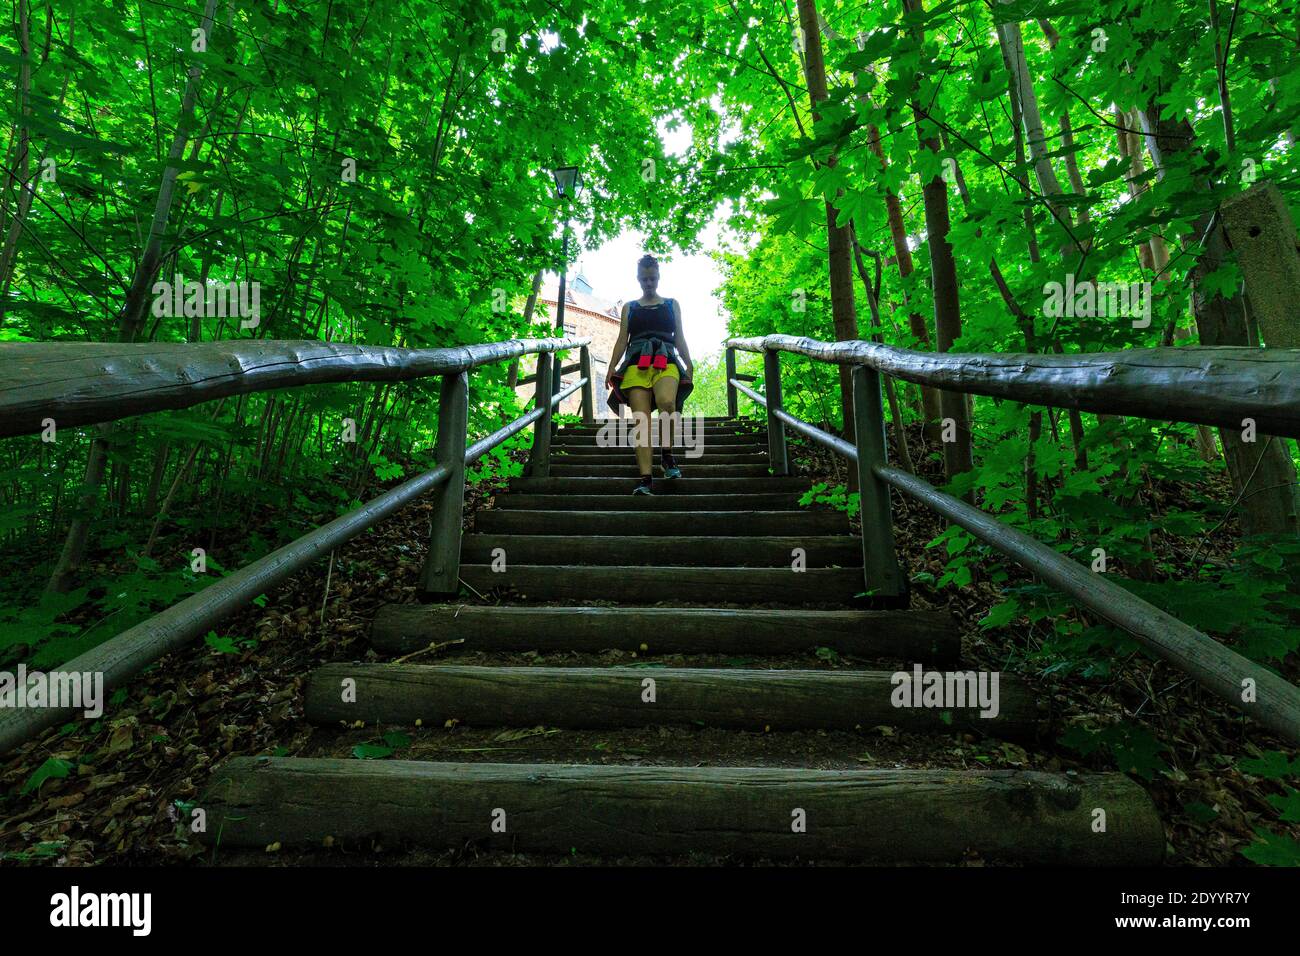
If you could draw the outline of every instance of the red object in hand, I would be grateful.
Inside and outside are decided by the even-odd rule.
[[[637,367],[640,369],[649,369],[651,361],[651,356],[647,354],[643,354],[638,358]]]
[[[666,355],[655,355],[653,362],[653,367],[658,370],[666,369],[667,363],[667,359]]]

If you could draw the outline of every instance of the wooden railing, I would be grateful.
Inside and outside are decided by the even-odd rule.
[[[786,426],[856,463],[861,504],[864,574],[869,594],[904,602],[908,584],[896,558],[889,488],[914,498],[1070,596],[1103,619],[1131,634],[1139,643],[1290,742],[1300,744],[1300,688],[1035,539],[887,462],[879,375],[883,373],[917,384],[1041,405],[1241,428],[1243,418],[1254,418],[1261,433],[1300,437],[1300,350],[1235,348],[1164,348],[1077,355],[921,353],[863,341],[826,342],[781,335],[727,340],[728,402],[732,408],[739,392],[766,409],[771,466],[777,474],[789,474],[785,433]],[[782,406],[779,357],[782,351],[852,366],[854,442],[850,443],[790,415]],[[760,395],[734,374],[736,349],[764,356],[764,394]]]
[[[526,339],[451,348],[417,350],[305,342],[269,341],[188,344],[0,343],[0,436],[39,433],[50,418],[60,427],[106,422],[154,410],[182,408],[223,396],[322,382],[392,381],[442,376],[434,467],[271,553],[57,668],[61,672],[102,673],[105,687],[114,688],[155,660],[188,644],[275,585],[427,493],[434,492],[428,556],[420,578],[422,592],[433,597],[458,592],[465,467],[521,430],[535,424],[529,473],[545,476],[549,467],[552,412],[564,398],[582,388],[585,406],[590,407],[592,383],[588,374],[561,391],[558,353],[580,348],[585,369],[590,338]],[[469,370],[527,354],[538,355],[535,408],[470,446],[467,442]],[[0,754],[76,713],[74,708],[0,709]]]

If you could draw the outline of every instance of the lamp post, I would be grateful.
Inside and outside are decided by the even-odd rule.
[[[583,185],[578,166],[562,166],[552,170],[556,188],[557,197],[562,200],[576,199]],[[569,234],[569,223],[568,208],[566,204],[563,231],[562,259],[559,275],[557,314],[557,321],[560,337],[564,336],[564,320],[566,291],[567,257]],[[554,365],[554,377],[553,394],[558,392],[561,387],[563,361],[556,355]]]

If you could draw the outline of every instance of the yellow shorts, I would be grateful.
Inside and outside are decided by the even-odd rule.
[[[671,378],[675,380],[680,380],[680,374],[675,363],[670,361],[665,369],[660,370],[652,368],[641,369],[634,365],[630,366],[625,372],[620,387],[624,390],[631,387],[640,387],[652,389],[655,383],[664,378]]]

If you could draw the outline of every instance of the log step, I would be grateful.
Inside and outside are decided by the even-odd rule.
[[[955,620],[945,612],[925,610],[793,610],[637,607],[557,607],[393,604],[381,606],[372,625],[371,644],[381,652],[402,655],[421,650],[433,642],[464,641],[446,646],[446,652],[476,652],[569,651],[598,653],[612,648],[649,654],[699,654],[790,655],[826,646],[848,657],[920,662],[931,667],[954,667],[960,659],[961,639]]]
[[[800,548],[805,567],[861,567],[863,563],[862,540],[850,535],[829,536],[709,537],[694,535],[506,535],[471,533],[462,537],[461,560],[466,563],[489,564],[499,556],[508,564],[641,565],[748,567],[791,567]]]
[[[756,418],[734,417],[724,415],[720,416],[701,416],[689,415],[694,420],[698,420],[710,425],[726,425],[740,427],[751,425],[757,426],[762,424],[762,420]],[[564,425],[563,428],[578,427],[598,427],[606,421],[617,420],[618,415],[607,418],[598,418],[593,422],[585,422],[575,425]]]
[[[681,429],[673,428],[672,432],[678,443],[687,436],[691,441],[716,442],[739,441],[744,442],[760,440],[767,444],[767,429],[729,428],[707,428]],[[598,436],[603,436],[604,441],[616,441],[620,436],[619,429],[593,428],[563,428],[554,434],[555,441],[579,441],[584,443],[590,439],[599,445]],[[629,425],[620,432],[625,441],[629,441],[634,429]],[[649,433],[654,437],[654,426]]]
[[[549,473],[551,478],[572,477],[584,477],[630,479],[634,481],[640,476],[640,470],[630,455],[620,455],[618,462],[588,462],[584,460],[583,464],[550,464]],[[678,464],[688,476],[698,478],[749,478],[770,477],[768,465],[764,462],[760,464],[728,464],[702,463],[698,460],[679,460]],[[663,470],[656,460],[652,467],[655,478],[662,478]]]
[[[747,428],[724,424],[706,423],[701,427],[688,418],[680,429],[685,434],[713,436],[739,435],[743,436],[760,435],[766,436],[766,426]],[[591,425],[567,425],[559,428],[555,431],[556,436],[614,435],[620,431],[620,427],[611,420],[611,424]],[[629,419],[625,419],[621,429],[625,433],[632,431],[634,427]],[[674,432],[679,431],[678,427],[674,426]],[[652,428],[663,427],[656,424]]]
[[[555,474],[555,468],[566,467],[572,468],[610,466],[635,466],[636,460],[633,451],[629,449],[608,449],[599,454],[568,455],[553,455],[551,463],[551,473]],[[697,458],[688,458],[679,453],[678,460],[682,467],[692,468],[728,466],[737,467],[756,467],[762,470],[758,474],[768,474],[769,460],[766,454],[726,455],[714,455],[706,453]],[[656,473],[659,469],[657,453],[653,460]]]
[[[370,838],[458,849],[471,841],[510,852],[680,855],[689,851],[756,858],[847,859],[880,862],[958,862],[972,850],[988,861],[1052,865],[1151,865],[1161,862],[1165,833],[1147,792],[1122,774],[1065,775],[1026,771],[867,770],[847,771],[697,767],[626,767],[577,765],[458,763],[314,758],[234,757],[221,764],[198,803],[208,814],[203,840],[236,847],[321,846],[323,842],[351,845]],[[1094,830],[1096,808],[1106,811],[1105,831]]]
[[[828,510],[764,510],[676,512],[664,510],[618,511],[551,511],[538,508],[532,510],[497,509],[478,512],[474,518],[475,530],[486,533],[535,534],[553,534],[558,527],[571,534],[618,536],[623,535],[718,535],[741,536],[845,534],[849,531],[848,516],[843,512]],[[636,496],[634,500],[639,503],[648,500],[646,496]],[[503,496],[497,500],[498,505],[514,496]]]
[[[554,511],[619,511],[676,512],[801,510],[798,504],[800,493],[716,494],[673,494],[633,495],[629,487],[621,494],[547,494],[515,493],[500,495],[495,500],[495,509]]]
[[[961,695],[946,698],[959,704],[948,708],[911,706],[913,672],[688,668],[482,666],[356,663],[324,665],[312,672],[305,690],[305,717],[316,724],[353,723],[440,727],[452,719],[471,727],[620,728],[691,724],[748,731],[863,730],[884,725],[915,733],[971,732],[1010,739],[1032,738],[1041,727],[1032,693],[1015,678],[949,671],[945,677]],[[908,706],[894,705],[905,692]]]
[[[732,418],[712,416],[697,416],[689,413],[682,415],[683,420],[688,420],[698,426],[721,428],[758,428],[765,426],[765,419],[759,418]],[[619,417],[597,419],[593,422],[568,423],[560,426],[564,429],[597,429],[611,422],[617,423]],[[629,414],[623,414],[622,418],[626,421],[630,421]]]
[[[573,444],[565,445],[552,443],[553,462],[557,457],[570,456],[605,455],[616,454],[625,456],[633,453],[631,446],[613,447],[606,447],[593,444]],[[767,454],[767,444],[749,443],[740,444],[736,443],[720,444],[709,443],[701,447],[704,456],[734,456],[738,455],[761,456],[765,459]],[[677,457],[687,460],[697,460],[688,457],[688,450],[678,444],[674,449]]]
[[[692,437],[692,444],[710,450],[716,447],[742,446],[767,448],[767,434],[734,433],[720,434],[697,434]],[[624,435],[622,441],[617,440],[620,436],[615,435],[604,441],[598,432],[587,434],[557,433],[552,440],[552,447],[632,447],[631,435]],[[677,447],[684,447],[679,437],[676,442]]]
[[[788,568],[715,568],[512,564],[503,571],[494,571],[490,565],[462,564],[459,579],[480,593],[499,587],[513,587],[521,599],[549,601],[568,600],[599,600],[651,604],[659,602],[720,603],[848,604],[865,589],[862,569],[838,569],[812,568],[798,573]]]
[[[722,496],[785,492],[804,492],[812,485],[808,479],[796,477],[740,477],[728,478],[692,477],[688,464],[683,466],[684,478],[655,481],[654,496],[701,496]],[[637,482],[619,477],[583,477],[511,478],[509,484],[510,491],[532,495],[623,496],[630,495]]]

